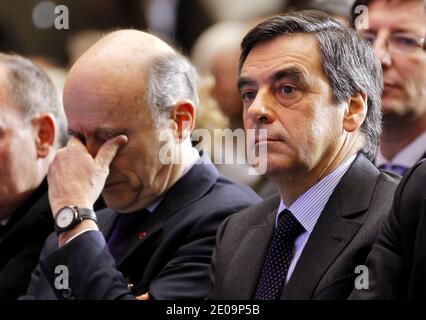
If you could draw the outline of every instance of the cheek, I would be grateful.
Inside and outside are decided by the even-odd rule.
[[[426,76],[424,71],[426,68],[426,60],[410,59],[402,60],[395,63],[395,68],[397,71],[400,78],[399,80],[401,84],[407,87],[421,87],[425,85]]]
[[[11,152],[9,146],[3,145],[0,144],[0,174],[2,181],[6,181],[10,180],[10,175],[11,167],[10,169],[11,163]]]
[[[24,156],[29,152],[19,148],[15,148],[11,145],[4,146],[0,146],[0,176],[2,181],[0,189],[3,196],[11,197],[17,193],[25,191],[26,181],[31,179],[29,167],[29,162],[33,162],[35,161]]]

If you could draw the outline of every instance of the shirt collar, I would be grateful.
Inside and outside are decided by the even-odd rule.
[[[391,161],[385,158],[380,151],[377,156],[374,164],[378,167],[383,164],[396,165],[404,167],[409,168],[415,165],[421,158],[426,150],[425,151],[426,141],[426,131],[425,133],[420,134],[417,138],[408,145],[401,150]]]
[[[355,154],[325,177],[310,188],[304,193],[288,208],[284,203],[282,197],[281,199],[276,218],[276,224],[277,226],[279,215],[284,209],[288,209],[305,229],[309,233],[311,233],[318,219],[325,207],[331,195],[343,176],[347,171],[355,159],[358,154]]]

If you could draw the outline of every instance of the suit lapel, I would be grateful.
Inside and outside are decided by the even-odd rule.
[[[361,153],[356,159],[342,179],[331,196],[325,208],[313,230],[291,277],[283,291],[282,299],[308,299],[312,298],[319,282],[329,268],[356,234],[362,225],[363,218],[359,217],[368,209],[379,172]],[[353,218],[356,214],[356,220]]]
[[[53,231],[53,219],[49,203],[47,189],[47,182],[45,179],[36,191],[34,191],[23,207],[18,208],[9,221],[12,225],[5,235],[3,239],[0,240],[0,250],[7,247],[7,251],[10,252],[10,248],[17,248],[16,243],[21,241],[23,235],[29,238],[38,238],[44,234],[46,236]],[[0,260],[9,259],[9,257],[2,253]]]
[[[224,280],[224,285],[225,291],[230,293],[228,297],[238,297],[238,299],[253,299],[259,280],[262,269],[270,243],[275,224],[275,218],[277,213],[280,197],[276,196],[266,203],[267,207],[253,209],[257,211],[252,214],[259,214],[261,211],[262,219],[262,223],[254,225],[249,229],[241,241],[237,251],[230,261]]]
[[[147,240],[162,229],[166,220],[175,213],[183,210],[186,206],[202,197],[214,184],[219,176],[218,172],[207,156],[201,156],[200,161],[196,164],[168,190],[158,206],[149,216],[141,227],[133,236],[125,252],[116,264],[119,266],[139,247],[143,245]]]
[[[96,212],[98,220],[98,224],[99,228],[103,235],[105,239],[108,239],[114,227],[118,217],[118,213],[115,212],[111,209],[105,209],[101,210],[98,212]]]

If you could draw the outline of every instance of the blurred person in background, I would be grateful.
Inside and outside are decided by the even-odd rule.
[[[244,36],[250,28],[251,23],[235,21],[216,23],[203,33],[195,44],[192,53],[192,59],[201,72],[205,79],[212,79],[212,84],[210,94],[222,112],[228,120],[228,127],[218,127],[218,129],[229,129],[236,133],[239,129],[242,133],[244,128],[242,118],[243,106],[241,97],[239,93],[236,85],[238,78],[238,64],[240,52],[240,44]],[[222,155],[222,163],[215,163],[218,169],[221,174],[251,187],[261,196],[265,198],[277,192],[272,183],[262,176],[248,174],[250,165],[247,161],[245,148],[238,148],[238,139],[234,137],[232,143],[226,144],[226,140],[214,141],[214,147],[219,148]],[[225,163],[225,153],[231,153],[233,161],[232,163]],[[214,149],[211,155],[213,160],[218,149]],[[244,163],[237,163],[238,159],[244,159]],[[202,107],[204,101],[200,99]]]
[[[284,7],[284,11],[295,11],[309,9],[313,9],[323,11],[330,15],[337,20],[345,25],[349,26],[349,22],[348,18],[353,0],[288,0]]]
[[[426,161],[423,159],[407,172],[404,176],[396,191],[391,212],[384,225],[369,255],[365,264],[369,271],[369,287],[361,290],[354,290],[351,296],[352,299],[426,299],[426,261],[425,256],[426,244]],[[418,26],[417,19],[413,19],[411,27]],[[424,10],[426,14],[426,1],[423,1]],[[414,15],[421,15],[420,12],[410,12]],[[426,49],[424,42],[422,49]]]
[[[383,129],[380,141],[380,150],[374,163],[380,168],[390,170],[402,175],[422,158],[426,158],[426,53],[424,49],[426,25],[426,16],[423,0],[360,0],[353,3],[352,18],[352,23],[360,34],[371,43],[377,56],[380,60],[383,69],[384,87],[382,97]],[[362,9],[364,5],[369,11],[355,9]]]
[[[0,188],[0,299],[15,299],[26,291],[30,278],[31,273],[37,264],[44,241],[53,230],[53,221],[47,194],[47,184],[46,177],[49,165],[55,156],[57,149],[65,145],[67,139],[66,128],[66,120],[58,92],[47,74],[27,59],[16,55],[0,54],[0,175],[1,179]]]

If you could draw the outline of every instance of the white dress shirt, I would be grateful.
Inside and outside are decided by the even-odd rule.
[[[296,238],[292,261],[288,270],[285,283],[287,283],[291,276],[305,246],[315,226],[331,195],[343,176],[347,171],[355,159],[357,155],[355,154],[328,175],[314,185],[304,193],[288,208],[281,199],[276,218],[276,227],[278,222],[279,216],[283,210],[288,209],[305,229],[305,231]]]

